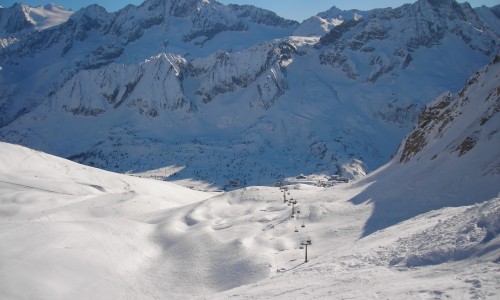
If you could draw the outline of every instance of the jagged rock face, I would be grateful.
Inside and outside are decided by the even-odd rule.
[[[453,102],[453,97],[451,93],[446,93],[441,96],[431,105],[426,107],[419,117],[419,121],[417,127],[410,135],[405,142],[405,146],[399,162],[406,162],[423,149],[428,143],[428,133],[433,131],[436,127],[438,137],[441,136],[443,130],[449,122],[453,121],[452,112],[456,107],[456,105],[449,105]]]
[[[324,12],[320,13],[316,16],[310,18],[304,21],[294,33],[294,35],[299,36],[322,36],[328,33],[336,27],[340,25],[344,22],[353,20],[357,21],[361,19],[366,16],[370,13],[356,10],[343,11],[333,6],[332,8]]]
[[[7,50],[4,55],[16,57],[33,54],[33,50],[38,53],[54,46],[54,44],[43,43],[43,40],[66,40],[63,55],[70,50],[75,41],[85,41],[93,30],[99,35],[101,40],[112,40],[116,48],[140,40],[147,30],[156,26],[160,26],[160,30],[166,31],[166,36],[180,33],[180,41],[189,42],[201,37],[208,40],[220,33],[228,31],[247,31],[251,23],[263,24],[275,27],[290,28],[290,32],[297,26],[296,22],[289,21],[278,17],[267,11],[250,7],[232,6],[226,7],[216,2],[197,0],[167,0],[155,1],[145,1],[141,6],[129,6],[115,13],[109,13],[102,7],[98,5],[92,5],[77,12],[64,25],[65,27],[51,32],[44,36],[35,36],[26,41],[21,41],[19,46],[11,48],[12,52]],[[172,33],[168,34],[173,23],[183,20],[182,26],[177,26]],[[197,44],[202,45],[201,41],[196,41]]]
[[[425,1],[399,8],[351,13],[321,37],[291,37],[298,24],[252,6],[222,5],[213,1],[150,0],[139,6],[128,6],[112,15],[96,4],[75,13],[65,24],[10,42],[0,50],[0,139],[25,145],[115,171],[139,171],[173,165],[185,168],[175,178],[215,179],[218,184],[229,179],[249,183],[269,183],[280,177],[304,173],[340,173],[361,168],[374,169],[387,161],[401,139],[407,133],[427,101],[447,90],[459,88],[467,77],[489,59],[489,55],[499,44],[498,37],[469,6],[448,2],[441,4]],[[477,140],[471,135],[469,140],[462,139],[454,148],[465,155]],[[426,134],[415,133],[411,154],[425,146]],[[422,115],[428,121],[449,107],[427,108]],[[333,10],[317,17],[328,19],[341,12]],[[61,127],[62,122],[64,129],[55,134],[45,128]],[[349,167],[355,160],[358,167]]]
[[[237,13],[238,17],[243,18],[247,18],[253,22],[258,24],[262,24],[271,26],[288,27],[292,26],[293,27],[298,25],[298,22],[291,20],[287,20],[277,15],[273,12],[259,9],[254,6],[248,5],[243,5],[229,4],[228,7],[232,10]]]
[[[191,61],[190,68],[194,77],[200,73],[208,73],[207,79],[203,80],[196,92],[197,95],[201,96],[204,103],[208,103],[221,94],[232,92],[238,89],[245,88],[256,82],[259,98],[256,105],[266,109],[272,107],[274,103],[287,89],[287,85],[284,64],[291,58],[291,54],[296,50],[294,46],[288,43],[285,42],[281,43],[267,43],[240,53],[230,54],[226,52],[220,52],[211,57]]]
[[[413,61],[412,53],[419,49],[439,47],[445,38],[453,37],[468,45],[472,49],[483,52],[487,55],[493,55],[498,47],[498,36],[484,24],[468,4],[460,5],[454,1],[434,1],[420,0],[414,4],[410,4],[394,9],[380,9],[371,11],[367,16],[358,20],[347,20],[334,28],[327,34],[321,37],[320,44],[326,48],[321,55],[321,60],[323,64],[342,69],[349,78],[355,80],[360,78],[359,63],[350,59],[348,53],[355,51],[365,52],[365,60],[368,64],[370,71],[365,79],[368,82],[375,82],[382,76],[389,74],[396,68],[408,68]],[[397,43],[386,43],[386,47],[381,49],[380,42],[385,40],[398,41]],[[477,37],[477,31],[482,28],[486,30]]]
[[[8,9],[0,9],[0,24],[3,24],[2,29],[3,35],[12,35],[19,32],[31,29],[35,26],[26,18],[26,15],[29,11],[29,7],[22,4],[15,4],[12,8]]]
[[[450,93],[446,93],[427,106],[421,114],[417,126],[405,141],[399,159],[399,163],[406,163],[413,159],[419,159],[426,148],[432,148],[432,144],[439,140],[443,140],[449,135],[454,136],[451,142],[443,149],[448,152],[455,153],[460,157],[465,155],[474,148],[477,143],[484,139],[498,139],[497,135],[500,128],[499,117],[500,105],[500,56],[497,55],[485,68],[478,72],[468,80],[465,86],[459,94],[455,96]],[[440,151],[434,150],[436,154],[430,159],[435,159]]]
[[[205,56],[211,54],[214,48],[224,51],[234,48],[244,48],[263,40],[259,37],[248,38],[242,37],[237,45],[225,36],[229,32],[246,36],[252,36],[253,29],[264,33],[267,39],[288,36],[298,24],[278,17],[267,11],[250,7],[226,7],[216,2],[200,1],[161,0],[163,1],[147,1],[140,6],[129,6],[115,13],[109,13],[98,5],[92,5],[73,14],[69,20],[62,25],[16,39],[4,39],[0,41],[0,64],[7,74],[10,64],[12,71],[21,76],[4,76],[1,82],[6,87],[0,90],[0,109],[2,113],[0,120],[0,126],[10,123],[17,117],[30,111],[50,97],[54,96],[69,80],[82,70],[96,70],[114,62],[139,63],[148,58],[164,52],[181,53],[188,56],[192,55]],[[176,103],[180,106],[188,105],[184,95],[169,102]],[[84,115],[86,110],[70,110]],[[101,107],[92,112],[101,112]],[[27,84],[31,89],[22,88]],[[219,41],[217,35],[223,35]]]
[[[156,117],[163,110],[174,110],[184,108],[190,110],[189,101],[185,98],[179,78],[181,74],[180,70],[186,63],[184,59],[174,56],[160,55],[138,66],[130,66],[124,67],[112,65],[96,70],[82,71],[69,81],[54,98],[57,106],[75,115],[96,116],[110,110],[117,109],[123,106],[136,109],[139,114],[152,117]]]

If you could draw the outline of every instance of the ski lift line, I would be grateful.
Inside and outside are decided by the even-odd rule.
[[[304,263],[307,263],[308,261],[308,246],[312,245],[312,240],[311,242],[310,236],[305,242],[301,242],[300,245],[302,246],[302,250],[305,245],[305,259]],[[299,248],[300,250],[300,247]]]

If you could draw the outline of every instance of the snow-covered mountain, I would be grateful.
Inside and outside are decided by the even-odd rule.
[[[174,170],[170,180],[191,178],[207,180],[221,186],[232,180],[247,184],[270,184],[277,179],[303,173],[341,173],[345,176],[356,177],[347,167],[355,161],[372,170],[385,163],[411,128],[425,104],[445,91],[458,91],[469,76],[497,53],[500,39],[491,16],[496,14],[479,13],[468,5],[449,0],[440,2],[425,0],[393,9],[343,13],[333,8],[318,16],[328,23],[300,24],[285,20],[272,13],[249,6],[225,6],[214,1],[149,0],[138,6],[129,6],[112,15],[96,5],[75,13],[63,24],[12,42],[0,49],[0,118],[0,136],[2,140],[26,145],[81,162],[116,171]],[[324,29],[329,31],[321,37],[309,35]]]
[[[0,7],[0,39],[5,39],[19,37],[35,31],[41,31],[61,24],[67,21],[68,19],[74,12],[63,8],[54,4],[49,4],[44,6],[34,7],[19,3],[15,3],[11,8],[4,8]]]
[[[497,34],[500,34],[500,20],[499,22],[500,16],[500,5],[490,8],[483,6],[475,9],[475,10],[483,22],[493,29],[496,30]]]
[[[472,76],[461,91],[456,94],[445,93],[427,105],[420,115],[418,124],[403,142],[391,162],[366,179],[373,184],[365,191],[353,199],[353,203],[373,202],[375,206],[373,214],[367,223],[365,233],[370,233],[422,213],[448,206],[459,206],[475,204],[497,196],[499,192],[500,172],[500,158],[498,150],[500,146],[500,56],[497,55],[490,63]],[[396,185],[397,189],[388,188]]]
[[[0,47],[2,72],[0,82],[4,88],[1,92],[1,116],[0,125],[4,125],[50,98],[66,81],[82,70],[95,69],[114,62],[139,63],[151,57],[163,52],[190,57],[204,56],[217,51],[240,50],[261,41],[288,36],[297,26],[296,22],[283,19],[268,11],[246,6],[224,6],[216,2],[180,0],[149,0],[138,6],[129,5],[116,13],[107,13],[103,7],[92,5],[73,14],[68,21],[58,26],[22,38],[5,40]],[[22,88],[29,85],[30,89]]]
[[[299,27],[294,31],[294,35],[299,36],[322,36],[329,32],[335,27],[342,24],[345,21],[353,20],[357,21],[364,17],[368,12],[358,11],[360,10],[354,10],[344,11],[339,9],[334,6],[328,10],[310,18],[301,23]]]
[[[0,255],[3,263],[0,269],[0,298],[79,299],[139,298],[143,299],[232,298],[262,299],[319,298],[385,298],[389,299],[462,298],[498,299],[498,273],[500,233],[500,171],[500,80],[500,56],[496,56],[491,62],[467,80],[465,86],[457,94],[445,93],[424,108],[414,129],[404,140],[391,162],[362,179],[348,183],[336,183],[326,188],[301,183],[289,185],[286,192],[277,188],[256,186],[225,193],[192,191],[170,183],[133,177],[100,170],[15,145],[0,142]],[[297,201],[293,208],[283,201],[283,197]],[[159,61],[171,60],[175,61],[174,57],[158,57]],[[307,264],[304,250],[300,244],[307,244]],[[141,71],[133,68],[128,74]]]

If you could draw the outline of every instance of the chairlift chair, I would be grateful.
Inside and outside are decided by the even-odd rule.
[[[301,226],[303,229],[305,226],[305,224],[303,222]]]
[[[298,232],[298,230],[296,226],[294,232]]]

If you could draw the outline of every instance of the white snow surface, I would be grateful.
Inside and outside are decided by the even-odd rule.
[[[33,7],[21,3],[17,3],[9,8],[0,7],[0,37],[19,37],[34,31],[42,31],[66,22],[74,12],[66,9],[53,3],[42,6]]]
[[[364,226],[373,212],[374,203],[366,202],[357,204],[349,200],[370,188],[370,184],[357,182],[324,188],[298,184],[289,186],[287,197],[297,201],[295,218],[291,218],[291,208],[283,200],[283,193],[276,187],[251,187],[226,193],[206,193],[189,190],[168,183],[120,175],[83,166],[36,151],[5,143],[0,143],[0,258],[0,299],[174,299],[200,298],[219,299],[315,298],[320,299],[403,298],[408,299],[435,298],[496,299],[499,294],[500,199],[495,197],[472,206],[440,209],[423,214],[366,236],[363,235]],[[308,239],[312,240],[308,250],[308,262],[304,264],[304,252],[298,245]]]
[[[29,12],[29,20],[35,25],[35,29],[38,31],[44,30],[49,28],[66,22],[69,18],[74,12],[66,9],[62,7],[55,4],[47,4],[49,5],[34,7],[30,7]]]
[[[116,174],[80,165],[36,151],[9,144],[1,143],[0,149],[0,234],[2,242],[0,248],[1,265],[0,270],[0,299],[59,299],[76,298],[87,299],[94,298],[107,299],[111,296],[129,295],[136,292],[134,281],[138,270],[150,263],[152,257],[158,253],[158,248],[147,239],[156,227],[143,222],[144,216],[156,211],[193,203],[211,197],[211,194],[194,191],[168,183]]]

